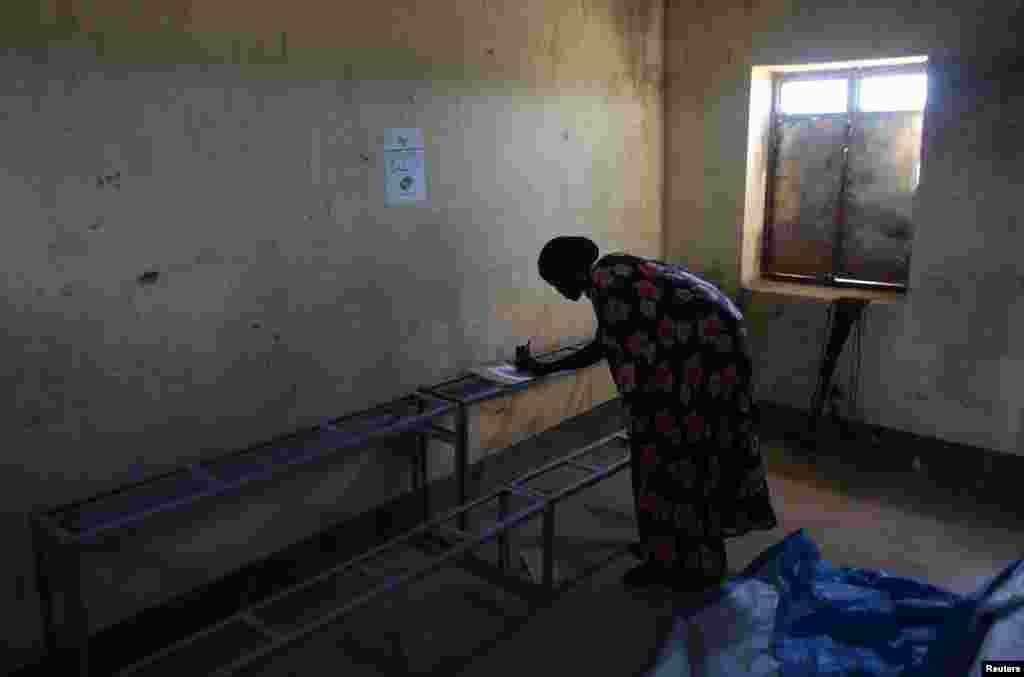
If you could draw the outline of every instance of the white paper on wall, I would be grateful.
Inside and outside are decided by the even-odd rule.
[[[415,128],[392,128],[385,131],[385,151],[420,150],[424,150],[425,146],[422,131]]]
[[[384,146],[386,181],[385,201],[388,206],[422,202],[427,199],[425,170],[425,152],[422,131],[418,129],[397,128],[386,130]]]

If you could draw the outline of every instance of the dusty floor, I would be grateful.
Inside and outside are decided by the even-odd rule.
[[[649,668],[660,640],[668,630],[674,599],[663,591],[631,592],[619,584],[618,577],[634,562],[621,549],[633,532],[628,517],[630,502],[628,475],[623,474],[565,504],[559,519],[559,564],[566,573],[598,566],[590,575],[585,573],[552,605],[532,613],[522,602],[465,573],[452,569],[416,585],[385,607],[360,612],[343,626],[328,629],[247,675],[365,675],[402,673],[477,676],[549,674],[641,675]],[[915,499],[914,475],[879,477],[827,459],[809,463],[780,445],[768,445],[771,483],[782,524],[777,530],[744,537],[729,543],[730,564],[734,572],[743,568],[762,550],[798,528],[805,528],[832,563],[871,568],[921,579],[962,593],[975,589],[981,579],[993,575],[1024,554],[1024,528],[1020,523],[949,500]],[[396,644],[389,632],[399,635],[406,656],[396,661]],[[525,546],[536,536],[536,530],[524,529],[518,543]],[[168,673],[182,674],[176,665]]]
[[[381,603],[360,611],[242,674],[276,676],[436,674],[479,677],[563,674],[642,675],[650,668],[661,639],[668,633],[675,599],[662,589],[636,593],[619,584],[620,575],[635,563],[623,549],[634,534],[628,470],[560,505],[556,527],[558,569],[568,588],[550,605],[537,609],[460,569],[446,569]],[[766,430],[764,437],[772,490],[781,525],[778,529],[746,536],[729,542],[730,569],[740,571],[758,554],[794,530],[804,528],[834,564],[878,569],[923,580],[959,592],[967,592],[1024,554],[1024,521],[1018,513],[984,504],[968,492],[943,490],[924,472],[886,470],[897,450],[868,443],[840,454],[818,453],[813,459]],[[506,482],[530,468],[619,428],[615,415],[599,415],[596,423],[578,420],[507,451],[477,477],[479,490]],[[205,674],[237,656],[240,648],[262,644],[250,631],[240,628],[211,638],[175,659],[141,673],[147,675]],[[266,617],[281,632],[352,597],[348,580],[327,583],[273,609]],[[512,544],[524,553],[539,539],[539,520],[517,531]],[[422,554],[404,553],[404,563],[426,557]],[[492,546],[479,554],[491,560],[497,551]]]

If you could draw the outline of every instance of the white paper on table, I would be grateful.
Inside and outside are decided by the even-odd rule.
[[[507,363],[475,368],[471,372],[485,379],[498,383],[506,385],[516,385],[534,380],[538,377],[536,375],[520,371],[513,365]],[[572,373],[572,370],[563,370],[547,376],[558,376]]]
[[[422,130],[417,128],[392,128],[386,130],[384,135],[385,187],[385,198],[386,206],[395,206],[404,204],[424,202],[427,198],[425,163],[425,146]]]

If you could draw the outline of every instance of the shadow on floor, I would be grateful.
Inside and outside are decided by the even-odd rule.
[[[369,608],[244,674],[276,676],[429,674],[468,677],[559,674],[642,675],[652,666],[660,645],[671,629],[674,608],[688,600],[659,589],[638,592],[626,589],[618,579],[634,562],[623,550],[634,534],[629,476],[624,473],[566,503],[557,516],[558,564],[570,584],[556,600],[540,606],[530,605],[454,567],[420,582],[386,602]],[[1013,507],[943,486],[957,474],[936,461],[933,472],[914,472],[906,455],[926,453],[923,441],[910,450],[880,447],[877,440],[827,443],[813,456],[795,447],[784,437],[785,417],[772,415],[774,427],[763,432],[772,492],[781,523],[776,530],[756,533],[728,542],[731,571],[742,570],[757,554],[802,527],[834,564],[884,570],[961,592],[973,591],[979,582],[1024,555],[1024,528]],[[98,634],[93,641],[96,674],[107,674],[122,660],[143,655],[236,610],[243,589],[256,600],[409,529],[418,517],[419,498],[410,495],[173,602]],[[474,491],[484,492],[572,449],[622,428],[625,421],[619,403],[613,402],[498,454],[473,469]],[[431,490],[439,508],[454,506],[454,484],[444,481]],[[539,539],[536,523],[518,533],[516,548],[528,548]],[[40,665],[18,675],[51,674],[50,666]],[[179,667],[175,670],[203,674],[201,667]]]

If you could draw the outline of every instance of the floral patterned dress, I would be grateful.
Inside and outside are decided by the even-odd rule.
[[[634,495],[641,541],[649,554],[664,565],[715,577],[726,574],[725,538],[777,527],[756,429],[757,410],[752,398],[752,368],[742,314],[720,290],[679,267],[617,253],[599,259],[592,271],[593,288],[588,292],[598,317],[598,335],[614,379],[629,411]]]

